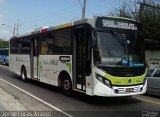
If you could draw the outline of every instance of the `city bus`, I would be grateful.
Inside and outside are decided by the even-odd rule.
[[[125,18],[117,17],[95,16],[97,17],[87,18],[82,20],[78,20],[73,22],[51,27],[45,27],[20,36],[10,38],[10,52],[9,69],[17,74],[21,76],[22,80],[30,79],[34,80],[55,86],[61,87],[62,91],[65,95],[71,95],[73,91],[77,91],[92,96],[114,97],[123,96],[130,96],[134,95],[143,94],[146,92],[147,81],[145,77],[146,75],[145,57],[144,52],[144,46],[143,29],[140,22]]]
[[[0,63],[5,64],[3,65],[8,65],[9,61],[8,59],[9,57],[8,58],[9,54],[9,48],[0,48]]]

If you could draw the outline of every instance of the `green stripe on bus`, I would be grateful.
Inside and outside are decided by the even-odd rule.
[[[145,78],[145,74],[141,75],[142,76],[128,77],[118,77],[112,76],[108,74],[107,74],[103,77],[111,81],[112,85],[131,85],[142,84],[143,83]]]
[[[41,71],[43,68],[42,63],[41,65],[41,61],[40,60],[38,66]]]
[[[125,20],[135,21],[138,22],[136,20],[123,17],[113,16],[105,16],[108,18],[112,18]]]
[[[64,28],[72,26],[72,23],[65,23],[67,24],[57,25],[59,26],[55,26],[52,28],[57,29]]]
[[[68,67],[70,74],[71,72],[71,63],[66,63],[66,66]]]

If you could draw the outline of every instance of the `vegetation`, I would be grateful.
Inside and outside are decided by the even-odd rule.
[[[9,48],[9,41],[3,40],[5,39],[0,39],[0,48]]]
[[[111,15],[123,17],[130,18],[140,21],[142,23],[144,30],[144,34],[146,49],[160,49],[160,0],[131,0],[127,2],[125,2],[117,9],[111,12]]]

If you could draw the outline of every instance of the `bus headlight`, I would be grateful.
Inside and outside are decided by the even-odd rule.
[[[97,80],[109,87],[112,88],[111,83],[109,80],[98,74],[96,74],[96,76]]]

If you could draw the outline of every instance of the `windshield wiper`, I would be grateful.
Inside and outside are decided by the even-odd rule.
[[[126,48],[126,40],[125,40],[126,39],[124,34],[122,34],[123,37],[120,36],[116,32],[114,32],[111,29],[110,32],[114,38],[114,39],[116,39],[117,42],[118,42],[120,45],[124,47],[125,53],[127,53],[127,50],[126,50],[127,48]],[[120,39],[122,39],[120,40]],[[123,40],[121,41],[121,40]]]

